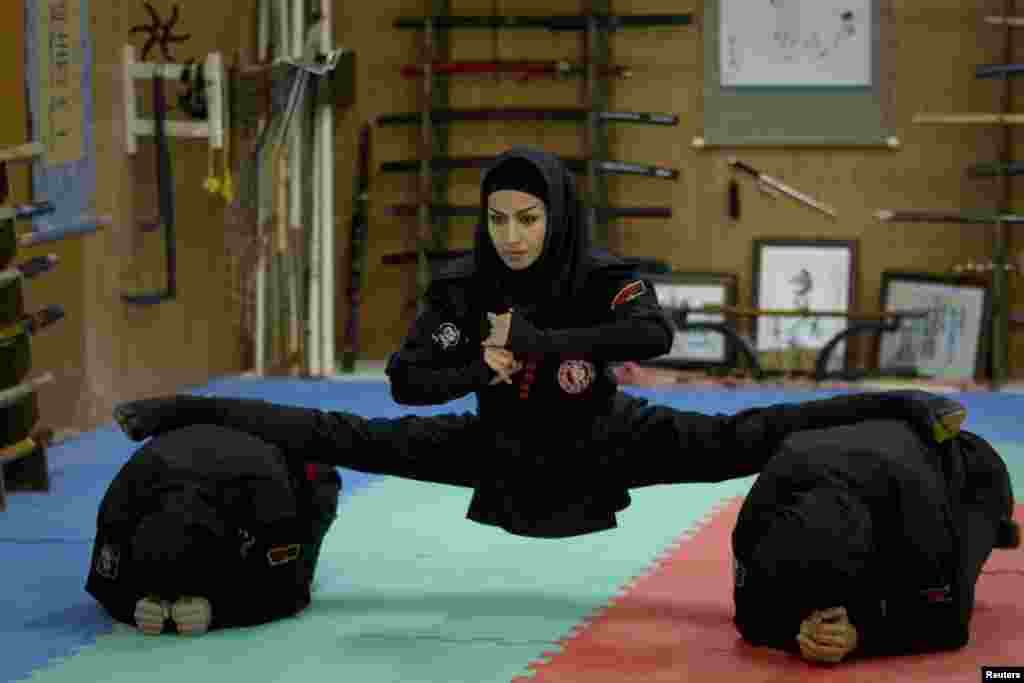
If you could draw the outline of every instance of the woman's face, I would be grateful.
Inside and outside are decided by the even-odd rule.
[[[542,200],[534,195],[514,190],[500,190],[490,194],[488,200],[488,231],[497,252],[506,266],[513,270],[523,270],[537,261],[543,250],[546,231],[546,211]]]

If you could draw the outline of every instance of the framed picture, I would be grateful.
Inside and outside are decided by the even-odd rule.
[[[760,239],[754,241],[753,291],[755,306],[759,309],[830,311],[850,312],[854,305],[857,245],[855,240]],[[822,349],[832,337],[847,328],[848,319],[841,317],[800,316],[759,316],[756,322],[756,351],[761,352],[781,352],[795,348]],[[846,341],[837,346],[831,357],[829,371],[846,370]]]
[[[737,279],[735,275],[724,273],[674,272],[663,274],[651,274],[644,276],[653,284],[659,303],[674,320],[674,313],[685,307],[691,309],[712,305],[730,306],[736,302]],[[650,364],[683,369],[691,369],[735,366],[736,350],[725,336],[715,331],[700,331],[682,332],[677,330],[670,353],[646,362]],[[725,322],[726,316],[719,314],[688,313],[687,321]]]
[[[721,85],[727,87],[781,87],[868,87],[872,84],[873,21],[872,0],[773,0],[769,2],[752,2],[748,0],[719,0],[720,16],[720,55]]]
[[[879,347],[878,368],[912,368],[923,375],[946,379],[973,379],[981,370],[991,311],[989,288],[985,285],[958,277],[899,271],[885,271],[882,276],[881,307],[883,311],[896,311],[912,309],[929,311],[925,317],[904,319],[898,332],[883,334]]]

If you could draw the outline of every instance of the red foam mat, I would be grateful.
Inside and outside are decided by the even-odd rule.
[[[924,680],[977,683],[982,666],[1019,666],[1024,664],[1024,549],[994,551],[979,582],[970,644],[957,652],[855,660],[836,666],[813,665],[787,653],[745,645],[732,623],[730,537],[741,503],[739,499],[730,502],[691,538],[684,540],[609,606],[577,628],[546,660],[529,665],[535,675],[517,678],[515,683],[595,683],[711,681],[779,682],[817,680],[871,682]],[[1017,505],[1016,519],[1024,521],[1024,505]]]

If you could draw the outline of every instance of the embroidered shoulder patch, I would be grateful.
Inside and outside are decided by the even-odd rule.
[[[612,310],[617,306],[628,302],[644,294],[648,290],[645,284],[641,279],[628,284],[619,291],[613,299],[611,306]]]
[[[301,551],[301,545],[297,544],[290,544],[292,545],[273,547],[267,553],[267,559],[270,566],[276,566],[294,561],[299,558]]]

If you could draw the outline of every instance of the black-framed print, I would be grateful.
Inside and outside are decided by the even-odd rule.
[[[956,276],[904,271],[884,271],[882,275],[881,306],[883,311],[917,310],[927,312],[925,316],[903,319],[897,332],[883,334],[878,349],[878,368],[912,368],[922,375],[945,379],[962,380],[975,378],[982,369],[991,313],[990,290],[985,284]]]
[[[753,240],[753,291],[755,307],[759,309],[851,312],[854,306],[857,270],[857,240],[820,240],[771,238]],[[783,352],[795,349],[821,349],[837,334],[846,329],[849,320],[836,316],[775,316],[761,315],[756,320],[755,347],[758,352]],[[829,372],[847,369],[847,348],[844,340],[836,348],[831,357]]]
[[[727,273],[705,272],[673,272],[661,274],[644,275],[654,286],[659,303],[676,323],[676,313],[684,308],[692,310],[706,306],[735,306],[737,291],[737,276]],[[677,330],[669,353],[651,360],[647,364],[684,369],[701,369],[721,367],[734,367],[736,362],[736,350],[733,343],[724,335],[715,331],[683,331]],[[726,322],[725,315],[689,312],[686,319],[692,322]]]

